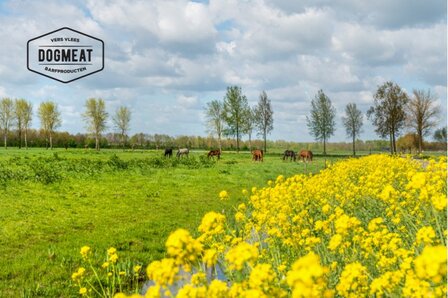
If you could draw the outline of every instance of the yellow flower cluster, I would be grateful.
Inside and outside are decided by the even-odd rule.
[[[76,271],[72,273],[71,278],[73,282],[77,287],[79,295],[90,297],[95,297],[99,296],[104,297],[113,297],[118,291],[127,290],[132,286],[136,293],[140,287],[139,283],[142,266],[133,263],[128,261],[124,262],[120,262],[118,256],[117,249],[113,247],[107,249],[105,258],[93,253],[89,246],[83,246],[80,250],[84,267],[79,267]]]
[[[84,259],[87,259],[91,251],[91,248],[88,246],[83,246],[82,248],[81,246],[80,253]]]
[[[85,268],[81,267],[77,269],[77,271],[72,274],[72,280],[76,282],[79,282],[77,281],[81,280],[85,273]]]
[[[108,256],[108,260],[113,263],[116,263],[118,259],[118,256],[116,248],[112,247],[110,247],[107,251]]]
[[[307,255],[302,257],[295,262],[287,275],[287,283],[293,289],[292,296],[295,297],[323,297],[326,289],[326,274],[329,270],[321,265],[319,256],[312,252]]]
[[[179,267],[174,259],[169,258],[165,258],[160,261],[155,261],[150,264],[147,268],[147,273],[148,277],[156,283],[156,285],[163,286],[172,285],[176,279],[176,275],[179,271]]]
[[[228,263],[229,269],[234,270],[241,270],[245,264],[251,265],[257,260],[259,253],[258,249],[252,245],[245,242],[242,242],[237,245],[229,250],[226,255],[225,259]]]
[[[216,243],[220,247],[219,243],[220,237],[225,233],[225,229],[226,217],[222,214],[214,212],[208,212],[203,216],[201,223],[198,228],[201,235],[198,239],[202,242],[212,242]]]
[[[167,254],[171,257],[175,259],[177,265],[184,265],[184,269],[189,272],[191,268],[190,264],[196,262],[199,256],[202,252],[202,245],[199,241],[194,239],[187,230],[183,229],[179,229],[172,233],[166,242]]]
[[[167,240],[168,259],[152,262],[147,269],[148,277],[156,283],[147,293],[147,297],[169,296],[188,297],[362,297],[370,296],[381,297],[446,297],[447,260],[446,235],[446,214],[447,174],[446,157],[422,162],[407,158],[382,155],[373,155],[366,157],[346,160],[337,163],[315,175],[298,175],[288,178],[280,176],[263,188],[252,188],[251,192],[243,191],[249,200],[237,207],[234,224],[227,223],[225,215],[211,211],[204,216],[198,230],[200,234],[196,240],[186,230],[177,230]],[[216,274],[210,274],[210,270],[223,272],[228,282],[218,280]],[[167,291],[167,286],[178,282],[183,286],[177,291]],[[219,197],[226,197],[227,193],[222,192]],[[191,269],[195,274],[184,274]]]
[[[225,201],[229,199],[229,196],[227,191],[224,190],[220,192],[219,195],[220,200]]]
[[[339,295],[346,297],[351,297],[353,298],[366,296],[368,289],[368,285],[367,268],[358,262],[356,262],[346,265],[340,276],[339,281],[336,288]]]

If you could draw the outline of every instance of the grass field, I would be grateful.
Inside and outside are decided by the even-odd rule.
[[[220,211],[224,209],[229,210],[242,200],[241,192],[243,188],[260,187],[281,174],[287,176],[305,172],[304,163],[284,162],[279,154],[267,155],[263,163],[253,163],[248,153],[224,152],[222,160],[216,163],[207,161],[204,152],[192,152],[189,159],[180,161],[163,159],[161,151],[133,151],[104,150],[99,152],[80,150],[48,150],[34,149],[26,150],[9,149],[0,151],[0,269],[0,297],[34,296],[57,297],[77,296],[77,289],[71,286],[70,275],[79,265],[79,248],[85,244],[98,251],[103,251],[111,246],[117,247],[121,257],[139,262],[143,265],[164,256],[164,243],[170,232],[180,227],[194,230],[205,213],[211,210]],[[307,166],[307,172],[316,172],[324,167],[324,158],[316,157],[315,161]],[[231,200],[223,202],[217,198],[220,190],[228,190]],[[333,162],[345,156],[334,155],[327,158],[326,162]]]

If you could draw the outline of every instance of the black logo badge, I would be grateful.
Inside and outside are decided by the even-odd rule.
[[[63,83],[68,83],[73,81],[104,70],[104,42],[100,39],[94,37],[67,27],[64,27],[29,40],[27,44],[27,68],[31,71]]]

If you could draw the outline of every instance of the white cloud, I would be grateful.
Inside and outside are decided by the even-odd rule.
[[[197,98],[198,97],[193,96],[179,95],[177,98],[177,104],[182,108],[188,108],[197,107],[197,106],[199,102]]]

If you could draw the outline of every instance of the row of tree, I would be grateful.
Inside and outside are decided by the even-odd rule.
[[[378,87],[377,91],[374,95],[374,104],[367,112],[367,117],[371,120],[377,134],[382,138],[389,138],[390,153],[397,153],[397,148],[396,141],[397,137],[404,128],[408,128],[415,131],[419,152],[423,151],[423,137],[427,135],[437,124],[436,118],[440,112],[439,108],[436,104],[436,98],[430,91],[414,90],[411,98],[398,84],[389,81]],[[336,114],[336,110],[329,99],[321,89],[317,94],[311,103],[312,106],[310,115],[307,119],[307,124],[311,134],[318,140],[323,142],[324,146],[324,154],[326,154],[326,142],[335,132],[336,124],[335,120]],[[341,117],[348,137],[352,139],[353,147],[352,145],[353,154],[356,154],[355,142],[362,132],[363,120],[363,114],[357,107],[355,103],[348,103],[345,109],[345,116]],[[435,137],[443,141],[443,133],[446,141],[446,127],[435,132]]]
[[[145,150],[152,149],[160,150],[168,147],[175,148],[187,147],[196,150],[209,150],[218,148],[218,142],[217,138],[210,135],[206,136],[182,135],[173,136],[162,134],[135,133],[126,137],[125,149]],[[52,135],[52,143],[54,148],[74,148],[95,149],[96,142],[91,133],[80,133],[72,134],[65,131],[55,130]],[[267,139],[267,150],[280,152],[288,148],[295,150],[306,148],[315,152],[323,152],[323,144],[320,142],[296,142],[284,140],[271,140]],[[99,142],[101,148],[118,149],[123,148],[122,138],[118,130],[111,130],[102,134]],[[27,132],[28,148],[44,148],[49,145],[45,132],[41,129],[30,128]],[[357,151],[370,152],[375,152],[389,150],[387,140],[368,140],[364,141],[357,139],[356,144]],[[415,134],[407,134],[397,139],[397,149],[416,152],[418,147]],[[327,144],[327,150],[343,152],[351,150],[353,142],[332,142]],[[9,147],[19,147],[19,138],[17,129],[13,129],[9,131],[7,138]],[[232,151],[236,150],[236,141],[233,137],[221,139],[222,150]],[[444,150],[446,147],[443,142],[427,142],[423,143],[426,150]],[[252,148],[263,148],[264,144],[264,140],[258,138],[251,141]],[[248,140],[246,138],[240,141],[240,150],[249,151],[250,149]]]
[[[11,130],[15,130],[18,135],[18,147],[22,148],[22,138],[27,149],[28,147],[28,135],[33,115],[33,108],[32,104],[24,99],[17,99],[3,98],[0,102],[0,126],[3,133],[4,141],[4,147],[7,148],[8,144],[8,136]],[[95,139],[95,148],[99,151],[100,145],[101,135],[107,127],[108,114],[106,111],[104,99],[89,98],[85,104],[85,111],[82,118],[85,120],[87,129]],[[57,104],[52,101],[41,102],[38,108],[38,117],[40,121],[41,129],[41,134],[45,139],[45,146],[53,149],[53,136],[57,128],[60,127],[62,121],[60,112]],[[127,107],[121,106],[116,111],[112,118],[114,125],[121,137],[122,146],[124,146],[129,128],[131,116],[130,110]],[[65,147],[69,146],[66,142]]]
[[[413,129],[415,133],[415,138],[419,152],[423,149],[423,139],[437,123],[435,118],[441,112],[436,104],[436,99],[430,91],[415,90],[410,98],[396,83],[387,82],[380,86],[374,95],[374,105],[367,111],[367,115],[374,125],[379,136],[383,138],[389,137],[389,146],[392,153],[397,153],[396,139],[401,130],[406,127]],[[267,136],[273,129],[273,112],[270,100],[265,91],[261,92],[257,105],[250,107],[247,98],[242,92],[241,87],[233,86],[227,88],[227,92],[222,101],[213,100],[207,104],[205,111],[207,130],[219,140],[217,145],[221,151],[223,138],[234,137],[236,142],[236,151],[240,150],[241,135],[248,135],[249,141],[248,148],[252,149],[252,135],[254,131],[263,138],[263,148],[267,151]],[[22,140],[28,148],[28,135],[33,115],[33,109],[32,104],[24,99],[17,99],[3,98],[0,102],[0,127],[3,133],[5,149],[7,148],[8,140],[11,131],[16,131],[18,138],[18,147],[22,148]],[[310,114],[307,118],[307,124],[311,135],[323,143],[323,151],[326,155],[326,146],[329,139],[334,134],[336,127],[336,111],[329,97],[320,89],[312,100]],[[85,110],[82,115],[88,131],[95,141],[95,149],[99,150],[103,142],[102,136],[107,128],[108,113],[103,99],[89,98],[85,104]],[[38,108],[38,116],[41,126],[41,131],[37,134],[44,137],[46,147],[53,148],[53,136],[56,130],[61,124],[61,114],[56,103],[51,101],[41,102]],[[362,131],[363,121],[363,114],[357,107],[355,103],[349,103],[345,109],[345,114],[342,121],[347,134],[352,140],[352,149],[355,156],[357,140]],[[122,147],[126,147],[131,118],[131,112],[126,106],[120,106],[112,117],[112,121]],[[446,142],[446,127],[435,132],[434,136],[438,141]],[[145,134],[135,134],[131,143],[132,147],[139,143]],[[403,144],[408,144],[412,141],[402,141]],[[154,147],[158,148],[156,140]],[[165,144],[172,142],[168,140]],[[411,136],[406,139],[411,140]]]
[[[265,152],[267,148],[267,136],[273,129],[273,112],[270,99],[264,91],[260,94],[258,103],[255,107],[250,107],[246,96],[242,94],[241,87],[235,86],[227,87],[227,91],[223,101],[213,100],[206,105],[205,112],[207,121],[206,123],[208,131],[217,136],[219,150],[223,150],[221,142],[223,136],[234,136],[236,140],[236,150],[240,151],[240,141],[242,135],[247,134],[249,139],[249,148],[252,147],[251,143],[253,131],[256,130],[258,134],[263,137]]]

